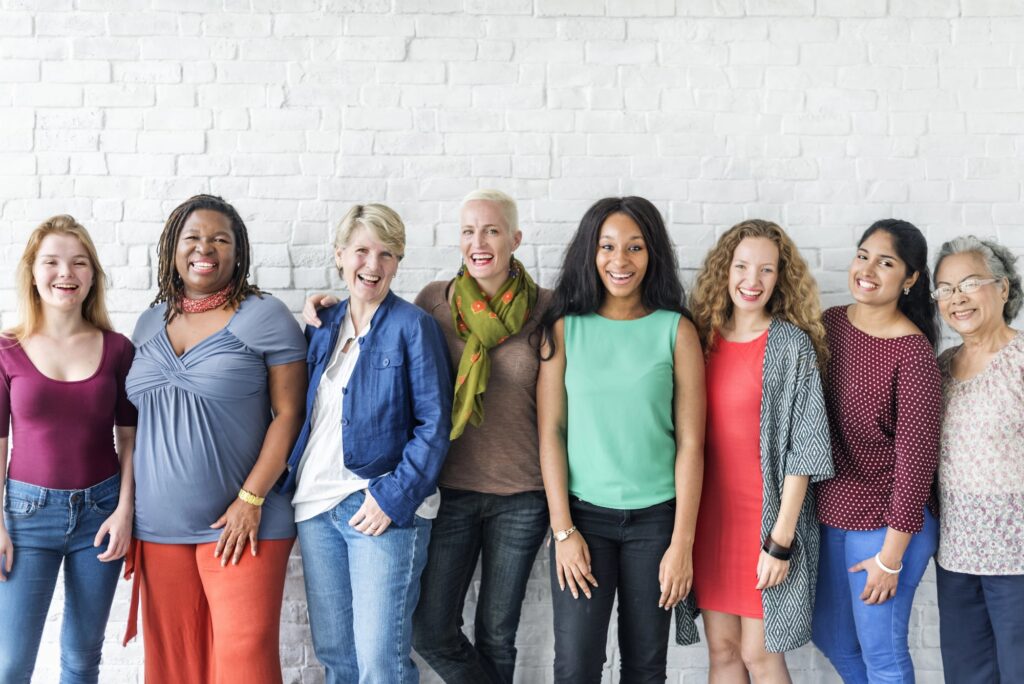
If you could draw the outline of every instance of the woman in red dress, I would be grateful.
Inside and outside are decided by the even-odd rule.
[[[815,282],[794,244],[779,226],[763,220],[748,220],[727,231],[706,258],[693,295],[694,316],[706,351],[707,416],[704,479],[694,552],[694,591],[703,616],[710,654],[710,682],[790,682],[782,652],[806,643],[810,637],[810,619],[818,550],[817,527],[808,483],[832,476],[831,454],[818,366],[827,354]]]

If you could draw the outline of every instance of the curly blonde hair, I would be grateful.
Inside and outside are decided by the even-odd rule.
[[[706,256],[696,281],[691,300],[691,308],[700,337],[706,352],[713,349],[718,332],[732,317],[733,303],[728,291],[729,271],[736,247],[746,238],[762,238],[771,240],[779,251],[778,280],[766,307],[768,315],[796,325],[809,336],[817,355],[819,368],[824,369],[828,356],[825,329],[823,325],[817,285],[805,261],[792,240],[779,225],[760,219],[750,219],[737,224],[724,233]]]

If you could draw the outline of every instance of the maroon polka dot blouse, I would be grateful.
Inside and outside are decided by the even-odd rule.
[[[830,358],[824,384],[836,476],[817,485],[818,517],[822,523],[845,530],[872,530],[888,526],[907,533],[918,533],[923,527],[923,509],[926,504],[937,514],[933,483],[938,461],[941,409],[941,379],[933,349],[922,334],[886,339],[874,337],[854,327],[847,317],[846,306],[829,308],[824,315]]]

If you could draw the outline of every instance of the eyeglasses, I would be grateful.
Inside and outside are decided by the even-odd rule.
[[[963,281],[956,286],[943,285],[936,288],[930,294],[933,300],[940,301],[949,299],[954,293],[958,291],[963,294],[970,294],[975,292],[983,286],[997,282],[999,279],[993,278],[988,279],[968,279]]]

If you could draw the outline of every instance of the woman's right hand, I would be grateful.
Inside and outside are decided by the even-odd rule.
[[[313,293],[306,298],[302,313],[304,320],[310,325],[319,328],[322,324],[317,315],[317,311],[324,308],[328,308],[339,303],[339,299],[331,295],[323,293]]]
[[[14,547],[10,537],[5,527],[0,523],[0,554],[3,558],[3,563],[0,567],[0,582],[6,581],[13,568]]]
[[[565,590],[567,586],[575,599],[579,597],[581,591],[587,598],[591,598],[590,585],[597,588],[598,584],[592,573],[591,568],[589,549],[581,533],[577,531],[562,541],[555,541],[555,556],[557,577],[561,590]]]

